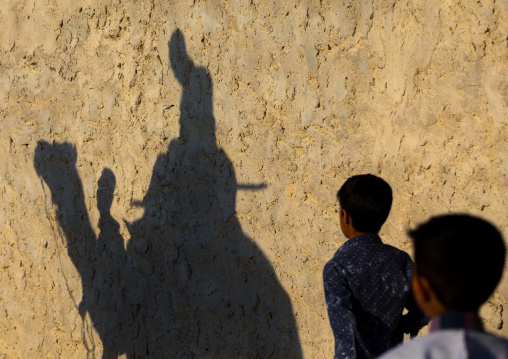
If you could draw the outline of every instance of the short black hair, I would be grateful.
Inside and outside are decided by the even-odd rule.
[[[490,296],[500,280],[504,266],[506,248],[501,233],[492,224],[481,218],[465,214],[451,214],[434,217],[414,230],[410,231],[409,236],[413,239],[416,274],[426,278],[441,303],[447,310],[456,311],[476,311]]]
[[[388,217],[393,200],[391,188],[387,182],[377,176],[369,174],[351,176],[342,186],[336,195],[342,209],[346,210],[347,214],[351,217],[353,226],[359,232],[377,233],[381,228]]]

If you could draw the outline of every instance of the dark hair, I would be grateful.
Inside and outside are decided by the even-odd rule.
[[[476,311],[490,296],[500,280],[504,266],[506,249],[503,239],[499,231],[490,223],[480,218],[464,214],[453,214],[434,217],[408,234],[413,239],[416,274],[426,278],[441,303],[447,310],[458,311]]]
[[[364,174],[350,177],[342,186],[338,192],[337,197],[342,209],[346,210],[347,214],[351,217],[353,226],[358,231],[362,232],[377,233],[388,217],[392,203],[392,191],[388,183],[382,179],[371,174]]]

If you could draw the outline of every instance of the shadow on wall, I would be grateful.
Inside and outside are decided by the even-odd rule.
[[[104,346],[103,358],[115,358],[124,353],[131,358],[302,358],[301,348],[289,298],[277,280],[273,268],[255,243],[244,235],[235,213],[236,192],[238,187],[233,166],[223,150],[217,147],[212,99],[212,81],[205,67],[196,67],[187,54],[183,35],[177,29],[169,41],[169,56],[173,72],[183,88],[180,122],[180,136],[169,143],[168,152],[158,156],[147,193],[142,201],[134,204],[146,208],[143,217],[128,226],[131,236],[125,251],[118,222],[109,214],[116,182],[112,171],[105,169],[98,183],[97,203],[100,214],[98,239],[94,234],[86,208],[82,185],[76,169],[77,150],[69,143],[51,144],[41,141],[36,148],[34,162],[36,170],[50,188],[53,203],[57,206],[57,221],[63,230],[69,255],[82,278],[83,297],[79,307],[82,318],[88,312]]]

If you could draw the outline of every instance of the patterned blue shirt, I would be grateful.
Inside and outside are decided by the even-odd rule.
[[[335,359],[373,358],[402,342],[404,333],[408,333],[414,336],[429,321],[415,303],[410,287],[413,262],[407,253],[387,244],[383,244],[378,234],[365,234],[350,239],[339,248],[332,259],[325,265],[323,273],[325,296],[329,318],[335,341]],[[409,311],[403,316],[404,307]]]

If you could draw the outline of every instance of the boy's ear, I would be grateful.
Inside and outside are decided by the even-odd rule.
[[[351,218],[345,209],[341,209],[341,216],[343,216],[344,223],[348,225],[351,223]]]
[[[422,311],[426,313],[430,317],[432,317],[438,313],[442,312],[442,307],[438,301],[433,289],[427,279],[424,277],[415,273],[412,277],[412,284],[413,294],[418,305]]]
[[[423,277],[416,274],[413,274],[412,278],[412,282],[413,292],[416,300],[418,304],[428,302],[430,299],[430,293],[428,289],[428,281]]]

